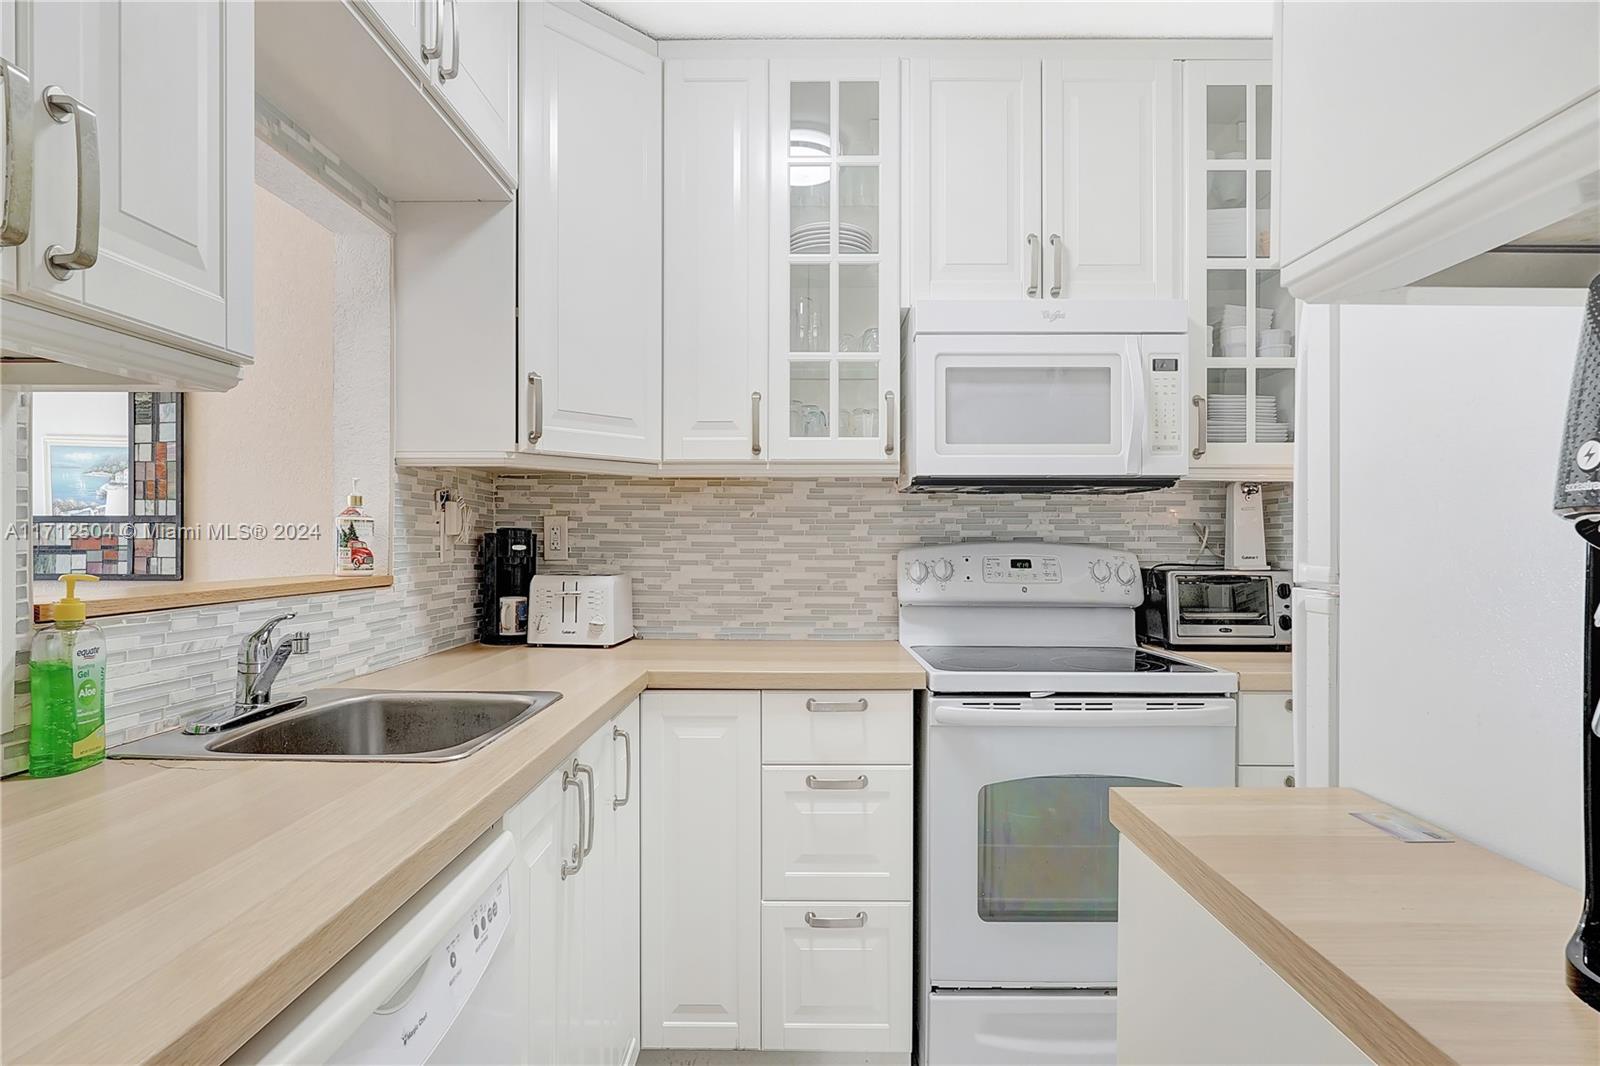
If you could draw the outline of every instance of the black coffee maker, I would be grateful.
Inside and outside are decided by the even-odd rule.
[[[1600,826],[1600,689],[1600,280],[1599,276],[1590,283],[1560,455],[1554,505],[1557,515],[1570,519],[1587,544],[1584,628],[1584,676],[1580,726],[1584,753],[1583,792],[1585,811],[1585,901],[1579,924],[1566,949],[1566,966],[1569,989],[1592,1008],[1600,1011],[1600,867],[1596,836]]]
[[[528,601],[531,581],[536,569],[535,535],[530,528],[502,527],[484,535],[479,552],[480,599],[479,640],[487,644],[523,644],[527,643]]]

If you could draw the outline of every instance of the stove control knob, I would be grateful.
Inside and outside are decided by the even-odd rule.
[[[954,567],[952,562],[948,559],[940,559],[933,564],[932,571],[934,578],[941,582],[947,582],[954,576]]]
[[[1138,577],[1138,569],[1126,561],[1122,561],[1116,568],[1116,578],[1123,586],[1131,586]]]
[[[929,569],[927,565],[920,561],[911,562],[907,567],[907,577],[915,584],[921,585],[929,575]]]
[[[1112,569],[1109,563],[1104,560],[1096,559],[1089,564],[1089,573],[1092,579],[1103,584],[1109,581],[1112,575]]]

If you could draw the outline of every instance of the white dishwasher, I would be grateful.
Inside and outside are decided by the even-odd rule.
[[[513,836],[497,827],[475,842],[228,1060],[230,1064],[262,1063],[481,1064],[525,1062],[527,1011],[519,1008],[515,917],[512,902],[516,850]]]

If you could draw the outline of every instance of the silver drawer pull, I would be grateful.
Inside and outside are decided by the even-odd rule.
[[[805,704],[807,711],[818,713],[863,712],[868,709],[868,699],[862,698],[853,701],[837,702],[819,701],[809,697]]]
[[[868,786],[868,779],[866,775],[860,775],[852,779],[820,779],[813,775],[807,775],[806,780],[807,788],[815,790],[865,790]]]
[[[852,918],[827,918],[819,917],[813,912],[808,911],[805,915],[806,924],[812,928],[827,929],[863,928],[868,920],[865,912],[859,912]]]
[[[761,436],[761,406],[762,394],[758,391],[751,394],[751,454],[758,457],[762,453]]]
[[[4,216],[0,228],[0,248],[20,245],[27,240],[31,226],[33,199],[33,146],[31,81],[23,71],[4,59],[0,59],[0,82],[4,85],[5,103],[3,118],[6,144],[4,163]]]
[[[46,113],[57,123],[75,124],[78,177],[75,245],[70,251],[53,244],[44,250],[44,261],[49,273],[59,281],[66,281],[72,271],[84,270],[94,266],[98,258],[100,231],[100,164],[96,112],[56,86],[48,86],[43,95]]]
[[[541,374],[531,372],[526,376],[529,390],[531,428],[528,434],[528,441],[530,445],[538,443],[544,433],[543,402],[543,387]]]

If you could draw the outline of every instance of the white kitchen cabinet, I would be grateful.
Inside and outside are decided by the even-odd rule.
[[[766,766],[762,770],[762,894],[765,901],[800,900],[910,900],[912,895],[912,818],[914,794],[911,766],[848,765]]]
[[[366,13],[369,19],[387,39],[392,49],[409,65],[421,70],[428,70],[437,57],[442,0],[354,0],[355,5]]]
[[[7,368],[18,384],[138,385],[143,380],[200,389],[229,388],[253,354],[253,134],[254,78],[253,7],[245,2],[40,4],[24,0],[7,8],[8,48],[41,104],[31,109],[33,213],[30,233],[8,258],[5,352],[53,360],[58,370],[36,365]],[[56,122],[41,101],[47,89],[58,92]]]
[[[667,461],[734,463],[764,467],[773,408],[767,384],[768,254],[767,63],[763,60],[677,60],[664,63],[664,96],[663,459]]]
[[[523,20],[524,54],[529,70],[523,81],[523,198],[519,218],[520,289],[519,350],[521,384],[519,448],[539,454],[653,462],[661,459],[661,70],[657,57],[567,11],[542,3]]]
[[[1189,476],[1231,480],[1289,480],[1292,476],[1297,402],[1294,299],[1280,285],[1275,243],[1273,195],[1275,176],[1272,65],[1266,61],[1203,61],[1185,63],[1184,115],[1184,187],[1187,206],[1186,281],[1191,314],[1191,410],[1196,420]]]
[[[1239,787],[1254,788],[1296,787],[1297,783],[1292,765],[1285,764],[1273,766],[1238,766],[1237,781]]]
[[[760,694],[753,692],[648,691],[644,694],[641,748],[643,808],[642,941],[642,1022],[644,1046],[660,1048],[754,1049],[761,1043],[760,746]]]
[[[1176,289],[1173,61],[1063,46],[1045,52],[912,60],[909,67],[910,102],[907,155],[912,162],[909,259],[910,299],[1133,297],[1172,296]]]
[[[1293,700],[1289,692],[1245,692],[1238,695],[1238,713],[1237,756],[1240,767],[1291,765],[1294,761],[1294,747]]]
[[[432,76],[447,107],[453,112],[463,127],[508,174],[516,174],[518,167],[518,99],[519,95],[518,20],[520,4],[503,0],[438,0],[441,11],[439,26],[439,55],[432,65]]]
[[[862,463],[895,470],[899,462],[899,77],[893,60],[864,59],[833,61],[774,61],[770,67],[771,222],[770,383],[772,416],[767,432],[773,461]]]
[[[638,972],[638,814],[642,801],[637,788],[637,763],[630,764],[618,732],[637,739],[638,701],[585,741],[572,759],[505,815],[505,827],[517,837],[523,872],[519,943],[526,953],[529,1061],[578,1066],[629,1066],[638,1055],[638,986],[630,977]]]
[[[1045,59],[1043,78],[1043,284],[1045,298],[1170,296],[1175,290],[1174,273],[1177,251],[1172,207],[1176,177],[1174,157],[1173,66],[1170,60],[1092,59],[1073,54]]]
[[[910,64],[906,157],[911,179],[907,221],[911,299],[1018,298],[1026,294],[1039,252],[1042,171],[1041,100],[1042,65],[1037,57],[916,58]]]
[[[1133,843],[1123,836],[1118,853],[1117,1062],[1125,1064],[1260,1064],[1293,1063],[1320,1066],[1367,1064],[1371,1061],[1332,1023]]]
[[[762,1047],[766,1050],[862,1052],[910,1052],[913,986],[911,982],[911,903],[766,903],[762,906]]]

